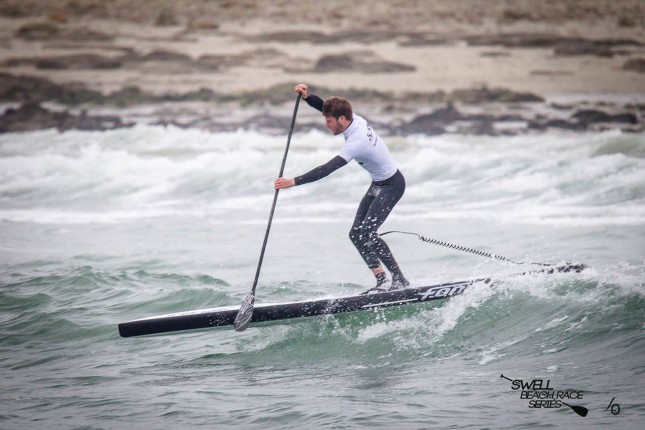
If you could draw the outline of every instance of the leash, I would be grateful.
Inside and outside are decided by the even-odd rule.
[[[380,237],[388,234],[395,233],[417,236],[419,240],[428,243],[437,245],[464,252],[508,262],[515,264],[528,264],[544,266],[554,266],[554,264],[533,262],[517,262],[503,256],[479,250],[434,239],[425,237],[419,234],[411,232],[400,231],[394,230],[396,231],[389,231],[379,234]]]

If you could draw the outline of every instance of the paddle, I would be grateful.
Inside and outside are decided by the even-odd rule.
[[[234,321],[234,329],[239,332],[246,330],[253,315],[253,307],[256,289],[266,247],[275,209],[279,190],[277,188],[275,191],[266,231],[256,272],[251,291],[244,300],[238,312]],[[298,108],[301,97],[301,94],[298,94],[295,104],[284,155],[278,177],[282,177],[284,170],[287,156],[294,127]]]

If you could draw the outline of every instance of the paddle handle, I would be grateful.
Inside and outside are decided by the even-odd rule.
[[[284,154],[279,174],[279,177],[282,177],[286,163],[287,156],[290,146],[291,139],[293,132],[295,124],[299,103],[301,99],[301,94],[298,94],[295,104],[294,109],[292,116],[291,122]],[[276,194],[277,196],[277,189]]]

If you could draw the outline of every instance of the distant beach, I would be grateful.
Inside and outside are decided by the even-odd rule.
[[[553,129],[573,131],[616,129],[631,132],[642,131],[645,108],[645,7],[640,1],[569,1],[565,2],[499,1],[384,1],[366,8],[348,7],[343,1],[286,3],[267,1],[104,1],[9,1],[0,5],[0,97],[3,132],[43,129],[110,129],[145,123],[218,131],[242,128],[284,132],[294,83],[307,82],[320,96],[347,95],[361,112],[390,134],[422,133],[432,135],[448,133],[496,135],[538,133]],[[320,127],[318,118],[309,114],[299,126],[305,128]]]

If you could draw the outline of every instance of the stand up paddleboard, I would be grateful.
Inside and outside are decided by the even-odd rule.
[[[444,299],[463,293],[468,287],[478,283],[488,284],[492,282],[490,278],[480,278],[465,281],[445,283],[419,287],[410,287],[400,290],[371,294],[362,294],[344,297],[320,299],[277,304],[256,304],[250,323],[255,323],[374,309]],[[226,326],[232,326],[240,308],[236,306],[197,310],[144,318],[118,324],[119,334],[123,337],[129,337]],[[581,272],[586,266],[580,264],[569,264],[525,273]]]

